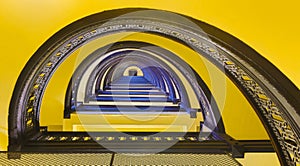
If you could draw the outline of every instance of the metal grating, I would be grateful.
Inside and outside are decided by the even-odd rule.
[[[22,153],[21,159],[15,159],[7,160],[7,153],[0,153],[0,166],[14,166],[18,165],[31,166],[111,166],[109,165],[118,166],[140,166],[144,165],[151,166],[166,165],[171,166],[176,166],[180,165],[191,166],[189,165],[197,166],[224,165],[237,166],[241,165],[237,161],[228,155],[224,154],[122,154],[102,153],[54,153],[50,154]]]
[[[224,165],[237,166],[241,165],[238,162],[228,155],[224,154],[115,154],[114,158],[113,163],[114,166],[138,166],[142,165],[151,166],[176,166],[180,165],[189,166],[191,165],[196,166],[208,166],[212,165],[216,166],[217,165],[223,166]]]
[[[19,165],[26,166],[79,166],[110,166],[112,154],[110,153],[69,153],[61,154],[63,153],[55,154],[57,153],[48,154],[42,153],[44,154],[26,154],[22,153],[21,158],[22,159],[12,159],[8,160],[7,157],[7,153],[0,153],[0,166],[21,166]]]

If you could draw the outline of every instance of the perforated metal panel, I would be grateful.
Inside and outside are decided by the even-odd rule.
[[[110,153],[91,153],[85,154],[81,153],[63,154],[23,154],[21,155],[21,159],[12,159],[8,160],[7,158],[7,154],[5,153],[0,153],[0,165],[3,166],[17,166],[21,165],[28,166],[60,166],[74,165],[79,166],[93,166],[97,165],[106,166],[110,165],[112,154]]]
[[[149,165],[153,166],[156,165],[163,166],[161,165],[175,166],[182,165],[189,166],[191,165],[196,166],[219,165],[223,166],[225,165],[236,166],[240,165],[239,163],[229,156],[225,154],[115,154],[114,158],[113,163],[114,166],[118,166],[139,165]]]
[[[29,165],[32,166],[49,165],[53,166],[60,165],[68,166],[66,165],[87,166],[107,166],[111,165],[116,166],[130,166],[134,165],[138,166],[145,165],[151,166],[164,165],[171,165],[175,166],[182,165],[188,166],[193,165],[193,166],[212,165],[229,165],[231,166],[240,165],[239,163],[228,155],[224,154],[122,154],[102,153],[79,153],[61,154],[63,153],[55,154],[22,154],[20,159],[15,159],[7,160],[7,153],[0,153],[0,165],[3,166]]]

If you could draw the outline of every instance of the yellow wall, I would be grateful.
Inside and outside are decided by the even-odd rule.
[[[299,31],[300,27],[299,18],[299,1],[293,0],[286,2],[277,1],[244,0],[246,1],[230,0],[219,1],[201,0],[180,1],[166,0],[145,0],[141,1],[135,0],[115,0],[111,1],[97,0],[66,0],[62,1],[58,0],[45,0],[41,1],[31,0],[24,1],[10,0],[1,0],[0,5],[1,39],[0,82],[0,150],[6,150],[7,138],[7,120],[9,103],[13,90],[14,86],[19,74],[29,58],[37,49],[44,42],[52,35],[68,24],[88,15],[111,9],[129,7],[142,7],[168,10],[188,15],[213,25],[237,37],[245,42],[267,58],[284,72],[299,88],[300,86],[299,68],[300,57],[297,49],[300,43],[299,39],[300,35]]]

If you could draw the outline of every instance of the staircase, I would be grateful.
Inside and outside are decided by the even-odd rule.
[[[122,112],[174,112],[185,111],[180,109],[179,102],[174,103],[168,94],[162,89],[157,87],[141,76],[122,76],[122,77],[110,83],[102,90],[98,90],[95,96],[91,96],[88,100],[88,104],[83,104],[76,108],[76,111],[97,111],[113,113]]]
[[[202,112],[197,113],[196,117],[191,118],[190,113],[184,109],[180,107],[180,103],[178,99],[172,98],[167,91],[159,87],[142,76],[123,76],[109,83],[100,90],[96,91],[95,95],[89,96],[85,102],[77,106],[75,112],[71,114],[71,119],[64,119],[64,131],[109,131],[142,132],[159,132],[163,131],[172,132],[191,131],[196,132],[200,130],[200,122],[203,122]]]

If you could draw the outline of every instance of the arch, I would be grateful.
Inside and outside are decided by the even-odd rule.
[[[33,136],[40,132],[39,123],[39,104],[45,87],[55,68],[60,64],[76,45],[80,45],[88,39],[93,38],[102,33],[113,32],[118,28],[130,31],[140,31],[144,30],[149,33],[162,34],[180,42],[203,54],[208,59],[221,69],[225,69],[225,74],[240,88],[256,111],[269,134],[276,151],[280,159],[281,164],[286,165],[291,165],[296,162],[299,162],[299,153],[294,153],[293,149],[299,149],[299,144],[300,128],[299,130],[300,96],[299,91],[293,83],[274,66],[251,48],[236,38],[212,26],[185,16],[179,15],[191,21],[200,27],[204,31],[199,31],[194,28],[186,27],[182,22],[178,22],[171,17],[169,12],[157,11],[152,11],[153,15],[144,15],[143,20],[137,15],[130,15],[120,16],[123,14],[133,13],[141,11],[151,11],[147,9],[119,9],[121,10],[108,11],[90,16],[81,20],[77,21],[61,30],[40,47],[27,63],[20,76],[15,87],[9,109],[9,151],[20,151],[24,143],[24,139],[29,136]],[[109,20],[114,24],[113,28],[100,20]],[[102,25],[107,28],[97,29],[96,25]],[[127,21],[122,23],[121,19],[126,17]],[[205,37],[204,33],[208,34],[210,41]],[[72,31],[75,36],[68,36]],[[119,20],[112,20],[117,16]],[[122,26],[127,23],[131,26]],[[281,132],[278,128],[282,128]],[[154,16],[157,20],[153,19]]]
[[[139,67],[135,66],[129,66],[131,67],[127,67],[124,72],[123,75],[126,76],[143,76],[143,72],[142,71]]]
[[[177,56],[172,53],[157,46],[148,43],[127,41],[125,42],[117,42],[112,45],[108,45],[95,51],[85,60],[79,66],[72,77],[78,79],[71,79],[68,88],[68,92],[73,92],[73,94],[67,93],[68,95],[66,98],[65,118],[70,116],[67,114],[74,112],[76,103],[82,103],[85,97],[84,103],[90,102],[85,98],[92,96],[93,100],[99,94],[101,94],[106,87],[116,79],[112,78],[116,70],[121,70],[116,78],[121,77],[124,69],[133,64],[139,67],[144,74],[145,79],[152,83],[152,84],[166,92],[173,104],[179,104],[182,108],[190,110],[192,108],[200,110],[203,104],[201,99],[197,105],[191,105],[190,101],[199,99],[190,96],[200,96],[200,93],[192,95],[193,92],[189,92],[189,96],[187,93],[187,86],[192,89],[196,89],[201,87],[196,86],[197,83],[177,75],[174,69],[182,72],[187,75],[189,71],[182,69],[185,67],[180,65],[181,64],[187,65],[181,60],[171,61],[174,64],[173,69],[157,57],[153,57],[149,51],[155,50],[158,52],[163,53],[160,58],[167,57],[171,60]],[[125,60],[125,66],[123,66],[119,69],[118,65]],[[96,61],[103,56],[105,56],[101,62]],[[184,85],[183,80],[186,82],[191,82],[187,85]],[[86,94],[84,96],[78,97],[78,94]],[[86,79],[81,79],[87,75]],[[75,102],[70,100],[74,98]],[[132,55],[128,54],[133,51]],[[88,68],[93,68],[93,70],[87,69]],[[149,47],[148,50],[144,48]],[[84,92],[80,93],[78,91]]]

